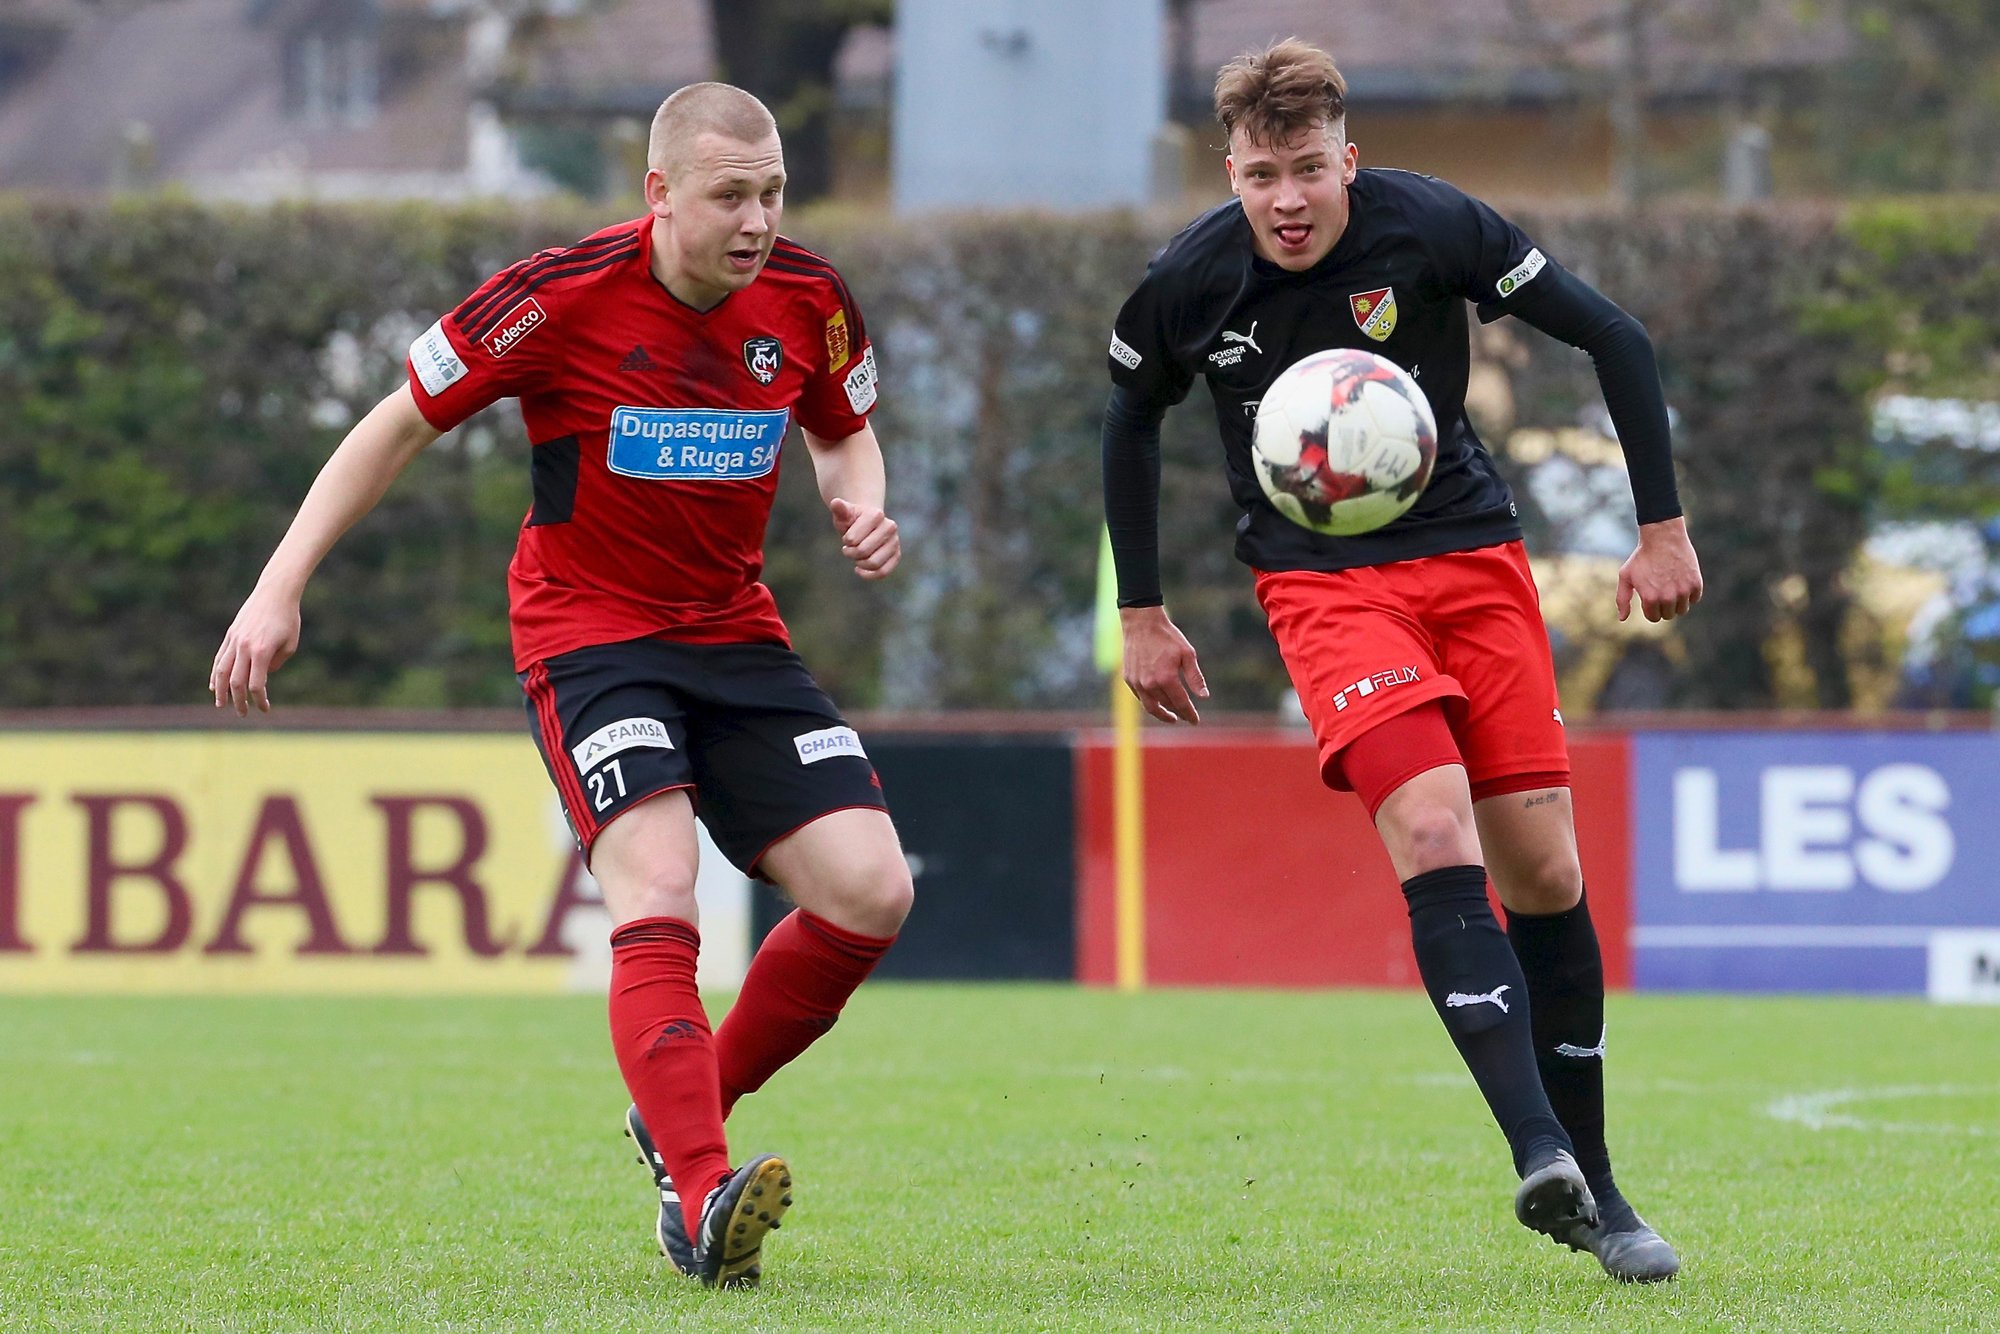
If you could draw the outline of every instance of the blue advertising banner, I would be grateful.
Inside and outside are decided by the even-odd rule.
[[[1758,733],[1646,733],[1633,736],[1634,984],[1647,989],[1927,993],[1938,999],[2000,999],[2000,737],[1986,734],[1766,732]]]

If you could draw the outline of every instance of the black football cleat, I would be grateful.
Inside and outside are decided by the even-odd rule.
[[[1601,1219],[1596,1225],[1581,1230],[1566,1242],[1574,1249],[1591,1253],[1611,1278],[1630,1283],[1654,1283],[1674,1279],[1681,1265],[1674,1248],[1638,1215],[1613,1187],[1609,1197],[1601,1200]]]
[[[704,1206],[695,1259],[696,1274],[709,1286],[725,1288],[754,1288],[761,1279],[761,1246],[766,1233],[780,1226],[783,1215],[793,1202],[793,1178],[787,1165],[778,1155],[758,1155],[731,1173],[709,1196]]]
[[[1515,1196],[1515,1215],[1522,1224],[1563,1244],[1577,1246],[1583,1239],[1585,1232],[1599,1224],[1599,1209],[1576,1162],[1569,1153],[1557,1150],[1530,1162]]]
[[[696,1271],[694,1247],[687,1234],[682,1206],[677,1190],[649,1136],[635,1104],[625,1113],[625,1134],[635,1142],[640,1154],[638,1161],[650,1170],[661,1201],[654,1235],[660,1249],[680,1275],[693,1277]]]

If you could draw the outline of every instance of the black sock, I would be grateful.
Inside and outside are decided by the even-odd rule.
[[[1530,1003],[1520,964],[1486,901],[1486,871],[1480,866],[1453,866],[1420,874],[1402,883],[1409,908],[1415,957],[1427,992],[1508,1141],[1517,1173],[1551,1149],[1571,1150],[1570,1139],[1551,1107],[1537,1071],[1529,1014]]]
[[[1605,1141],[1603,1081],[1604,1034],[1604,981],[1601,953],[1586,898],[1565,912],[1546,915],[1507,913],[1507,932],[1527,983],[1531,1010],[1533,1038],[1541,1080],[1552,1107],[1574,1143],[1574,1154],[1602,1208],[1618,1198]]]

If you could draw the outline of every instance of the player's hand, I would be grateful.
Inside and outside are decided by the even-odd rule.
[[[1193,646],[1171,621],[1163,607],[1120,609],[1124,648],[1123,680],[1149,714],[1163,722],[1198,724],[1200,720],[1193,698],[1209,696]]]
[[[268,676],[292,656],[300,642],[301,622],[298,598],[260,588],[246,600],[224,638],[212,665],[209,687],[217,707],[232,706],[239,716],[246,716],[253,700],[261,712],[269,712]]]
[[[1617,593],[1618,620],[1628,619],[1635,593],[1647,621],[1671,620],[1686,613],[1702,598],[1703,582],[1696,554],[1688,537],[1684,519],[1677,517],[1641,526],[1639,546],[1620,569]]]
[[[842,553],[854,563],[859,577],[871,580],[883,578],[893,570],[900,560],[901,549],[898,525],[879,508],[862,507],[837,496],[828,502],[835,529],[841,533]]]

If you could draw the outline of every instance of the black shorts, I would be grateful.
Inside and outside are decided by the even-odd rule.
[[[644,639],[582,648],[538,663],[521,675],[532,732],[586,859],[597,835],[624,810],[660,792],[691,787],[698,814],[723,855],[748,874],[773,843],[828,813],[856,807],[887,809],[880,783],[857,737],[791,649],[775,644],[694,645]]]

